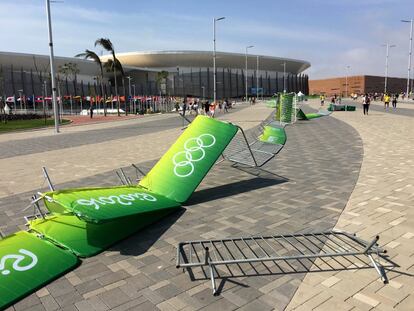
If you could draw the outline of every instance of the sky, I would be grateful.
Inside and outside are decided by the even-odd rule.
[[[327,78],[347,75],[384,75],[386,50],[382,45],[388,43],[397,46],[390,49],[388,76],[407,77],[410,24],[399,20],[414,18],[414,0],[257,0],[253,1],[237,0],[111,0],[63,0],[51,4],[55,55],[71,57],[87,49],[94,49],[99,55],[102,50],[93,48],[96,38],[106,37],[111,39],[117,52],[156,50],[212,50],[213,18],[225,16],[225,20],[217,22],[217,51],[244,53],[246,45],[255,45],[248,53],[306,60],[312,64],[306,72],[311,79]],[[48,38],[45,0],[0,0],[0,51],[43,54],[48,54]]]

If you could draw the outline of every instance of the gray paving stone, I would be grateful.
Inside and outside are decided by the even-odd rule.
[[[262,301],[258,299],[256,299],[241,307],[239,310],[248,311],[255,311],[259,310],[263,311],[268,310],[273,310],[274,308],[274,307],[269,305]]]
[[[129,301],[131,299],[125,293],[118,288],[113,289],[105,292],[97,296],[110,308],[113,308],[123,304]]]

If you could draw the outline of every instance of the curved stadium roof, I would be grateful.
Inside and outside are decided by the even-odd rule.
[[[212,51],[147,51],[143,52],[139,52],[117,53],[117,57],[123,65],[144,68],[162,68],[185,67],[212,67]],[[283,71],[282,63],[286,62],[286,72],[297,74],[302,72],[306,69],[310,67],[310,63],[306,61],[286,58],[248,54],[249,69],[256,68],[256,58],[259,56],[259,69],[270,71]],[[219,67],[239,69],[245,68],[245,54],[239,53],[216,52],[216,66]],[[101,57],[104,61],[112,56],[111,55],[105,55]]]

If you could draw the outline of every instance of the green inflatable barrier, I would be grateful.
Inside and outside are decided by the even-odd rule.
[[[127,186],[104,188],[94,188],[72,189],[50,192],[43,194],[46,207],[55,214],[44,220],[40,218],[29,223],[31,229],[43,235],[50,240],[72,251],[79,256],[88,257],[100,252],[117,241],[126,237],[180,207],[181,203],[187,200],[205,176],[236,133],[238,128],[230,123],[226,123],[202,116],[198,116],[182,134],[169,150],[137,186]]]
[[[277,100],[276,99],[273,99],[266,101],[266,106],[270,108],[276,108],[277,102]]]
[[[44,240],[40,239],[33,235],[27,232],[19,232],[0,240],[0,309],[2,310],[11,305],[15,302],[31,293],[75,267],[78,263],[78,258],[72,254],[59,248]]]
[[[42,235],[47,239],[69,250],[78,256],[83,257],[89,257],[97,254],[103,251],[115,243],[129,236],[143,228],[159,220],[177,209],[170,208],[131,216],[108,222],[101,224],[88,223],[72,215],[60,215],[50,216],[45,219],[37,219],[30,222],[30,229]]]
[[[152,224],[180,207],[180,203],[186,201],[217,160],[238,130],[236,126],[202,116],[198,116],[142,181],[136,186],[128,186],[100,188],[85,188],[54,191],[43,194],[44,205],[54,214],[29,221],[29,227],[32,233],[19,232],[0,241],[0,309],[6,307],[71,269],[78,264],[78,259],[75,255],[82,257],[90,257],[106,249],[110,246],[148,225]],[[41,239],[35,235],[42,235]]]
[[[63,190],[45,193],[45,204],[50,211],[57,213],[62,213],[66,211],[70,211],[75,215],[89,222],[99,223],[113,220],[117,218],[150,212],[165,209],[178,207],[181,205],[175,201],[166,198],[160,195],[152,193],[142,187],[136,186],[120,186],[122,187],[99,188],[87,188]]]
[[[307,119],[313,119],[318,118],[324,116],[324,115],[317,113],[310,113],[306,114]]]
[[[302,111],[303,110],[299,108],[298,110],[297,108],[297,115],[296,113],[297,119],[302,120],[308,120],[308,118],[306,114]]]
[[[281,94],[280,99],[280,121],[284,123],[290,123],[292,120],[292,114],[293,104],[294,94]]]
[[[322,117],[323,116],[329,115],[330,114],[326,111],[321,110],[316,113],[309,113],[305,114],[302,110],[302,109],[299,108],[297,111],[297,118],[300,120],[308,120]]]
[[[99,223],[111,221],[118,218],[160,210],[179,207],[181,203],[187,200],[214,164],[220,155],[239,129],[234,125],[216,120],[203,116],[198,116],[189,126],[149,173],[143,178],[138,186],[122,187],[72,189],[43,193],[45,206],[53,213],[72,213],[88,222]]]
[[[233,124],[223,122],[204,116],[198,116],[188,127],[186,130],[145,177],[141,181],[139,185],[147,189],[153,193],[157,193],[177,202],[185,202],[191,195],[225,149],[239,129]]]
[[[269,143],[276,144],[284,145],[286,142],[286,133],[284,129],[285,128],[278,128],[270,126],[265,126],[264,129],[263,134],[258,137],[260,141]]]

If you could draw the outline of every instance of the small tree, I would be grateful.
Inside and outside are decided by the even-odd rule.
[[[120,72],[120,73],[123,79],[125,75],[125,73],[123,67],[119,60],[116,57],[115,59],[115,63],[112,59],[108,59],[107,61],[103,66],[107,72]],[[115,75],[114,79],[115,91],[115,95],[117,99],[116,101],[117,103],[118,116],[120,116],[120,100],[119,95],[117,89],[117,78]],[[127,113],[126,111],[125,109],[125,113]]]
[[[168,72],[163,70],[157,73],[157,77],[156,80],[157,84],[161,90],[162,94],[166,94],[166,89],[167,79],[169,75],[169,73]]]
[[[77,57],[81,57],[85,59],[89,59],[94,61],[99,67],[101,75],[100,74],[100,79],[101,93],[103,98],[104,112],[104,116],[107,116],[107,111],[104,93],[103,82],[104,76],[103,65],[98,55],[94,52],[90,50],[86,49],[84,53],[81,53],[74,56]]]
[[[112,66],[113,74],[114,72],[115,95],[117,99],[117,104],[118,116],[120,116],[120,105],[117,86],[117,80],[116,75],[117,77],[116,71],[118,66],[117,63],[119,62],[116,58],[114,46],[113,45],[109,38],[100,38],[95,41],[95,48],[98,44],[100,46],[112,54],[112,64],[115,64]],[[123,70],[121,71],[122,75],[124,75]],[[107,64],[110,61],[108,60]]]

